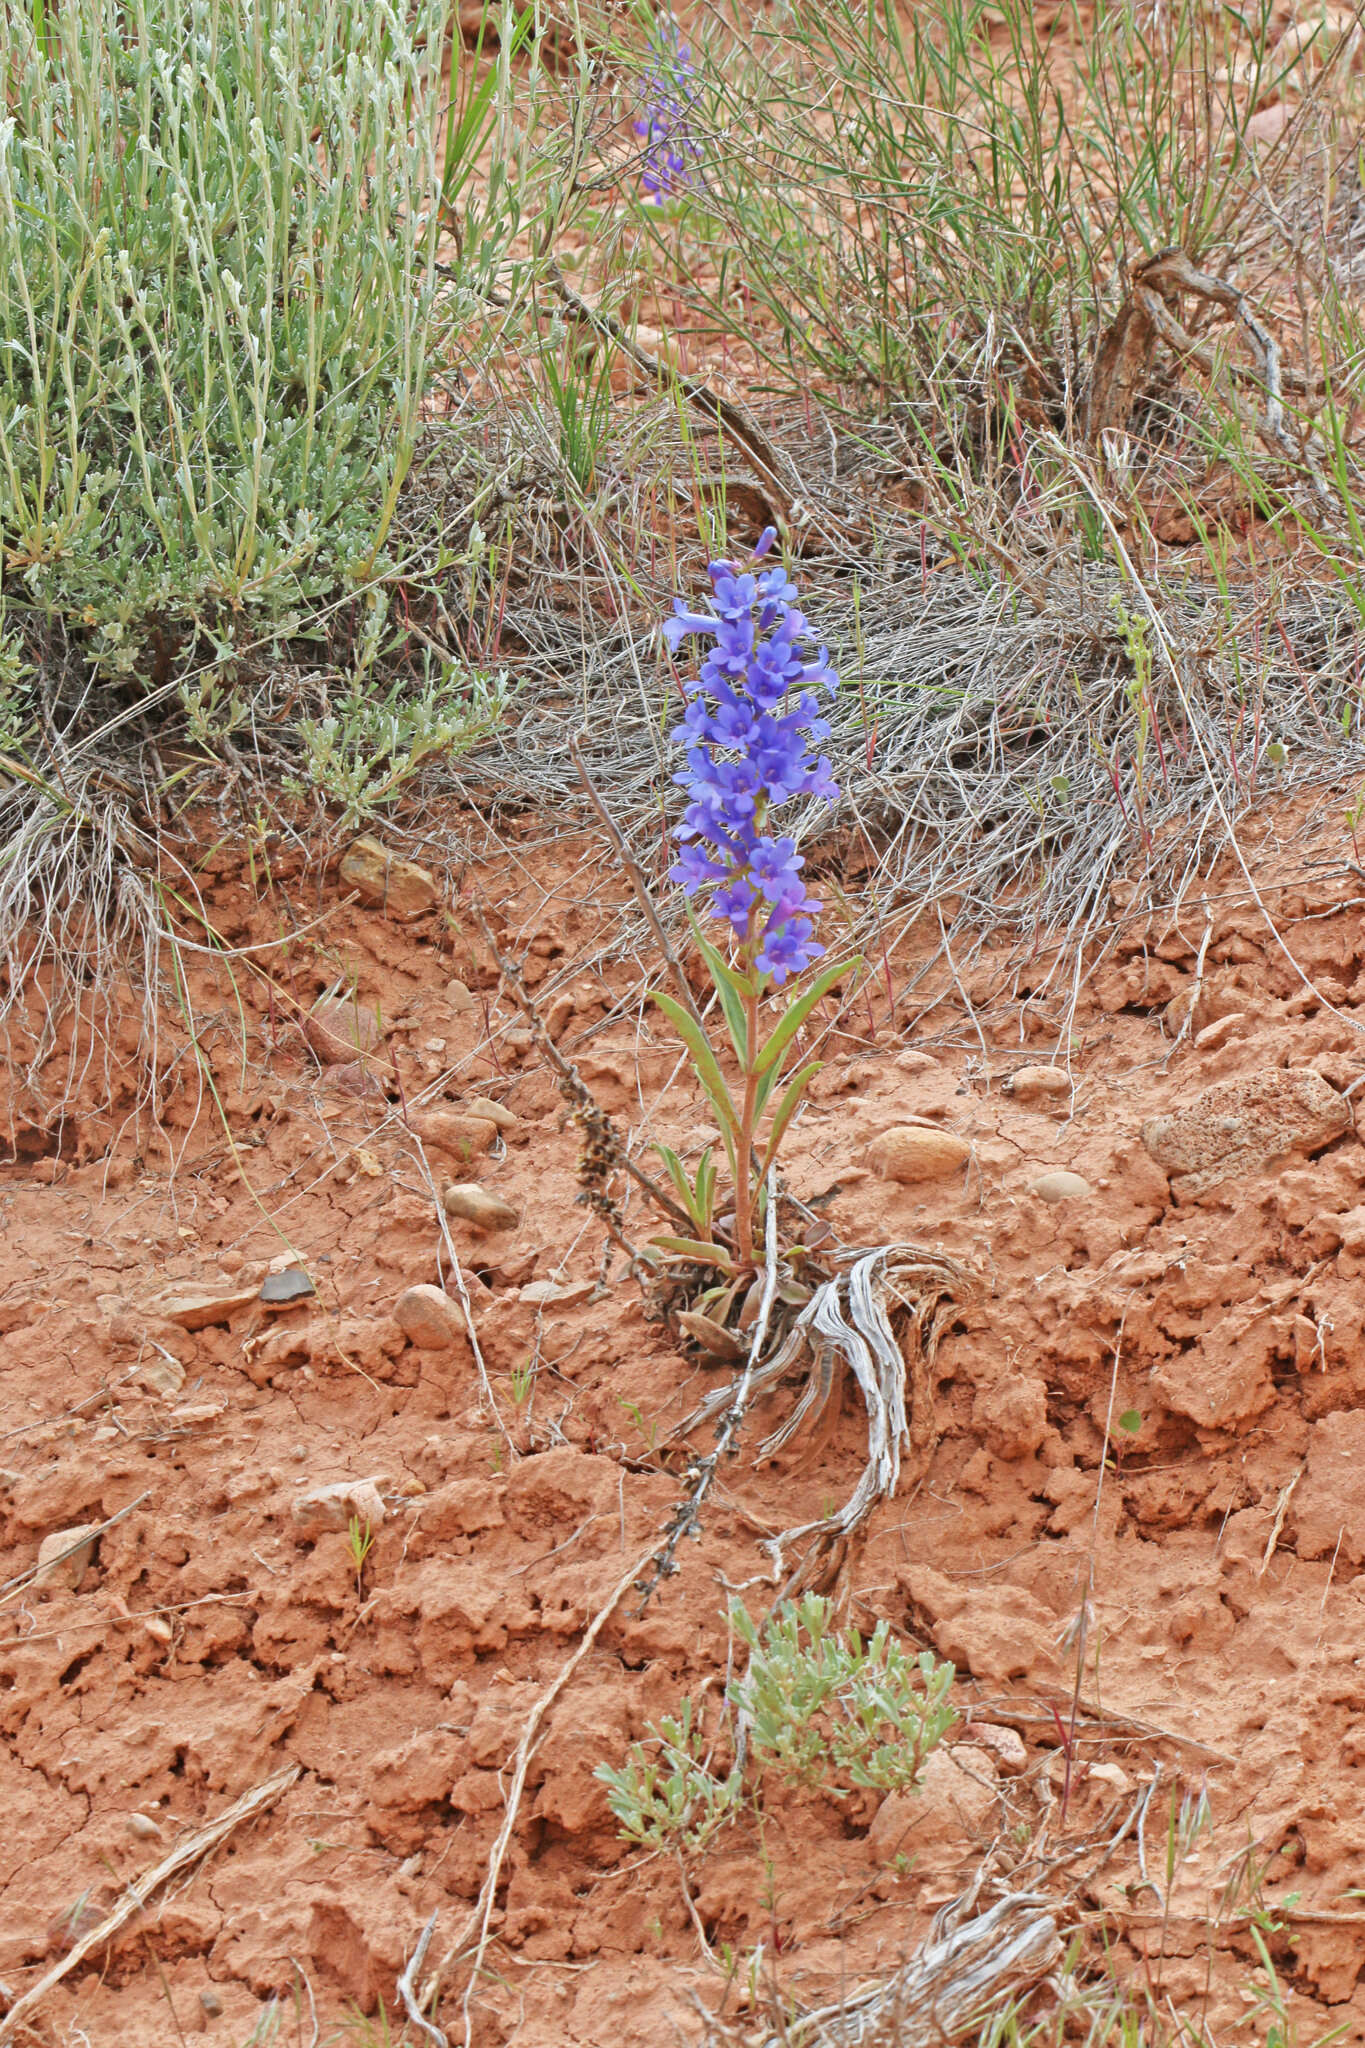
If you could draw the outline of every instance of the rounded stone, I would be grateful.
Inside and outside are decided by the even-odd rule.
[[[449,1185],[443,1193],[443,1205],[447,1214],[469,1223],[482,1232],[493,1233],[514,1229],[520,1221],[517,1209],[475,1182]]]
[[[100,1532],[100,1525],[83,1524],[50,1533],[41,1542],[32,1583],[34,1587],[63,1586],[72,1591],[76,1589],[92,1559],[95,1541]]]
[[[458,1304],[440,1288],[431,1284],[418,1284],[405,1289],[394,1302],[393,1317],[409,1341],[419,1349],[448,1350],[467,1341],[463,1317]]]
[[[876,1171],[884,1178],[907,1184],[944,1178],[960,1170],[970,1158],[971,1147],[968,1141],[950,1132],[918,1126],[900,1126],[883,1133],[867,1146],[867,1155]]]
[[[1065,1069],[1050,1064],[1021,1067],[1006,1084],[1009,1095],[1023,1101],[1053,1099],[1069,1095],[1072,1089],[1072,1081]]]

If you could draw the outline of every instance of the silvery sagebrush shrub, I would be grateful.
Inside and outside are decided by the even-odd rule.
[[[857,1629],[837,1630],[831,1601],[808,1594],[798,1602],[784,1601],[760,1631],[738,1599],[730,1607],[730,1626],[751,1651],[748,1672],[729,1686],[728,1699],[750,1725],[750,1742],[755,1758],[776,1768],[780,1774],[843,1796],[842,1777],[854,1788],[886,1791],[915,1789],[927,1755],[942,1742],[957,1715],[947,1699],[956,1671],[927,1652],[909,1654],[883,1619],[865,1641]]]
[[[394,507],[417,434],[431,320],[439,180],[434,131],[447,12],[442,0],[307,0],[58,0],[49,9],[0,0],[8,85],[0,123],[0,534],[10,612],[58,626],[104,678],[161,682],[192,664],[231,669],[241,655],[327,635],[328,608],[381,576]]]

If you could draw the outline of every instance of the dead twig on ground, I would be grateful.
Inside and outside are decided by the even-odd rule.
[[[20,1997],[0,2019],[0,2042],[10,2039],[21,2021],[34,2011],[48,1992],[83,1963],[88,1956],[107,1945],[123,1927],[145,1908],[155,1891],[168,1879],[202,1859],[240,1825],[272,1805],[302,1777],[301,1766],[291,1765],[243,1796],[215,1820],[194,1831],[148,1873],[128,1885],[117,1905],[27,1992]]]

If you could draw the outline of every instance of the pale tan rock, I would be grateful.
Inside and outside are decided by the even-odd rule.
[[[438,884],[429,872],[415,863],[396,856],[373,836],[363,835],[352,843],[340,865],[340,879],[347,888],[354,889],[364,905],[383,909],[389,915],[405,920],[430,910],[439,898]]]
[[[136,1839],[149,1840],[160,1838],[162,1834],[161,1826],[151,1817],[138,1811],[127,1813],[124,1824],[126,1831]]]
[[[964,1740],[979,1744],[988,1751],[1000,1775],[1010,1777],[1022,1775],[1028,1767],[1028,1751],[1023,1739],[1013,1727],[999,1724],[973,1722],[964,1735]]]
[[[475,1096],[462,1105],[467,1114],[490,1121],[505,1134],[518,1131],[522,1121],[517,1114],[498,1101],[484,1096]]]
[[[153,1353],[150,1357],[143,1359],[137,1368],[137,1379],[154,1392],[168,1399],[173,1398],[181,1392],[185,1384],[186,1370],[176,1358]]]
[[[1092,1192],[1090,1185],[1083,1177],[1071,1171],[1062,1169],[1049,1172],[1040,1176],[1029,1184],[1029,1193],[1039,1200],[1051,1204],[1088,1197]]]
[[[1351,1105],[1320,1075],[1310,1069],[1268,1069],[1208,1087],[1188,1106],[1144,1122],[1141,1133],[1147,1152],[1172,1175],[1172,1191],[1182,1198],[1194,1198],[1231,1178],[1261,1172],[1280,1160],[1312,1154],[1343,1134],[1351,1126]]]
[[[305,1039],[318,1058],[326,1064],[337,1065],[353,1062],[358,1054],[372,1053],[380,1043],[383,1036],[377,1016],[356,1002],[330,997],[318,1003],[301,1021]]]
[[[594,1291],[596,1283],[590,1280],[563,1282],[544,1280],[531,1282],[520,1289],[519,1299],[524,1303],[537,1308],[572,1306],[588,1300]]]
[[[99,1533],[99,1524],[81,1524],[51,1533],[41,1541],[32,1583],[34,1587],[62,1587],[74,1591],[92,1560],[95,1542]]]
[[[423,1142],[464,1162],[485,1154],[492,1148],[498,1134],[498,1125],[491,1119],[459,1109],[438,1109],[419,1113],[412,1118],[413,1129]]]
[[[520,1220],[518,1211],[505,1201],[476,1183],[463,1183],[449,1185],[443,1193],[443,1205],[447,1214],[468,1222],[481,1231],[491,1234],[516,1228]]]
[[[394,1302],[393,1317],[409,1341],[420,1349],[447,1350],[466,1344],[468,1340],[462,1311],[458,1303],[436,1285],[418,1284],[405,1289]]]
[[[1018,1069],[1006,1084],[1007,1092],[1020,1101],[1044,1101],[1069,1096],[1072,1091],[1072,1081],[1065,1069],[1051,1065],[1033,1065]]]
[[[297,1534],[308,1536],[347,1530],[353,1518],[376,1529],[385,1519],[385,1509],[377,1480],[373,1478],[347,1478],[302,1494],[292,1503],[291,1515]]]
[[[971,1156],[971,1146],[966,1140],[948,1132],[921,1126],[906,1125],[891,1129],[871,1141],[867,1148],[867,1155],[876,1171],[884,1178],[908,1184],[945,1178],[959,1171]]]
[[[465,983],[457,979],[453,979],[447,984],[445,998],[451,1012],[457,1016],[470,1015],[479,1009],[478,1000]]]
[[[191,1333],[216,1324],[225,1324],[254,1305],[258,1291],[257,1285],[226,1292],[209,1289],[177,1289],[156,1298],[149,1305],[149,1312]]]

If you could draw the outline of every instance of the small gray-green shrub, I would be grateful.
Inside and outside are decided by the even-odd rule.
[[[927,1756],[941,1743],[956,1717],[947,1699],[956,1671],[926,1652],[912,1657],[881,1621],[870,1639],[834,1628],[832,1603],[810,1594],[798,1602],[784,1601],[760,1629],[739,1600],[730,1607],[730,1626],[749,1651],[748,1670],[727,1687],[727,1699],[746,1732],[747,1766],[736,1762],[723,1778],[713,1768],[691,1699],[683,1698],[678,1715],[648,1726],[648,1741],[634,1743],[620,1769],[601,1764],[595,1775],[608,1786],[608,1803],[626,1838],[652,1848],[699,1850],[751,1798],[760,1809],[763,1773],[842,1797],[855,1789],[915,1790]]]

